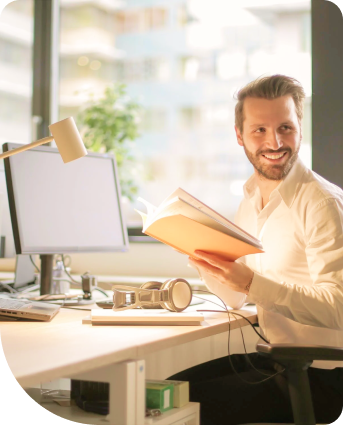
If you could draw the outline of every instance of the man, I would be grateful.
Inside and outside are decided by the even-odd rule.
[[[243,304],[247,297],[257,305],[260,329],[264,337],[272,343],[291,343],[343,347],[343,191],[305,167],[298,157],[302,136],[304,90],[296,79],[280,75],[257,79],[239,91],[235,114],[235,128],[237,139],[254,168],[254,174],[245,184],[244,197],[237,214],[236,221],[238,225],[262,241],[265,253],[247,256],[235,262],[230,262],[205,252],[196,252],[201,260],[190,259],[190,264],[197,268],[209,288],[233,308]],[[247,355],[235,355],[215,360],[180,373],[171,378],[190,381],[191,400],[201,402],[201,425],[224,425],[254,422],[294,422],[288,391],[286,376],[276,364],[254,353]],[[331,423],[341,415],[343,403],[343,362],[322,362],[313,362],[308,372],[317,423]]]

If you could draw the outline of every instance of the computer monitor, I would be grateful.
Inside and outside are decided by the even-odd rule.
[[[53,255],[65,253],[107,252],[128,251],[128,238],[121,207],[121,196],[114,155],[91,153],[77,161],[64,164],[57,149],[49,147],[38,147],[5,159],[5,171],[8,196],[16,254],[39,254],[41,258],[41,294],[49,293],[51,287]],[[5,151],[21,146],[13,143],[7,143],[2,146]]]
[[[3,160],[0,160],[0,228],[1,242],[4,244],[3,249],[0,249],[0,258],[14,258],[16,255],[14,243],[12,227],[8,201],[6,181],[5,177],[4,162]]]
[[[29,286],[33,285],[35,282],[35,272],[36,270],[34,264],[35,256],[32,257],[32,262],[29,255],[17,255],[16,257],[15,278],[14,276],[13,288],[20,291],[20,289]]]
[[[14,289],[19,290],[27,286],[30,286],[35,283],[35,267],[31,260],[29,255],[16,255],[14,243],[12,227],[8,201],[8,200],[4,166],[4,162],[2,159],[0,162],[0,233],[1,237],[0,242],[0,258],[16,258],[14,280],[2,280],[1,283],[13,286]]]

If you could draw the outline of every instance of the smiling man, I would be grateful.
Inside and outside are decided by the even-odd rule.
[[[262,334],[270,343],[289,343],[343,347],[343,191],[304,166],[298,156],[302,138],[302,122],[305,93],[299,82],[287,76],[276,75],[257,79],[239,91],[235,113],[235,128],[237,139],[254,168],[254,173],[244,186],[244,198],[237,213],[236,221],[239,226],[261,240],[264,248],[264,254],[249,255],[235,262],[226,261],[210,253],[197,252],[200,260],[191,259],[190,264],[197,268],[209,289],[223,299],[229,307],[240,308],[248,298],[257,305],[259,323]],[[190,381],[191,400],[201,402],[201,425],[237,424],[255,422],[293,423],[292,412],[285,373],[276,374],[280,366],[253,353],[248,355],[233,355],[200,365],[176,375],[171,378]],[[308,372],[317,423],[330,423],[336,420],[342,412],[343,400],[343,363],[322,361],[313,363]]]

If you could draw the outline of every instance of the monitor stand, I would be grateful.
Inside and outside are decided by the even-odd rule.
[[[40,284],[40,295],[51,294],[52,290],[53,278],[53,266],[54,254],[41,254],[40,257],[41,261]],[[76,301],[70,300],[63,302],[63,305],[86,305],[93,304],[96,302],[92,299],[83,299]]]
[[[42,295],[51,294],[51,291],[53,279],[53,263],[54,255],[52,254],[41,254],[40,257],[41,261],[40,284],[40,294]]]

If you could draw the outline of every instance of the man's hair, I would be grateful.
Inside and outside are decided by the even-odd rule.
[[[287,95],[291,95],[294,101],[299,124],[301,124],[303,113],[305,94],[304,90],[299,81],[291,77],[277,74],[270,76],[260,77],[248,84],[240,90],[238,92],[236,96],[237,103],[235,107],[235,124],[241,133],[243,133],[244,111],[244,101],[247,97],[260,98],[271,100]]]

